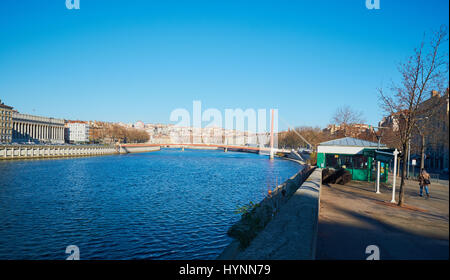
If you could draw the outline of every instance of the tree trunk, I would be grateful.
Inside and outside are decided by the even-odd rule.
[[[402,155],[403,163],[401,175],[401,182],[399,192],[399,199],[398,206],[403,206],[404,198],[404,191],[405,177],[407,168],[407,153],[406,155],[408,148],[408,142],[406,142],[406,143],[402,145],[403,150]]]
[[[422,170],[424,168],[425,158],[425,136],[424,134],[420,135],[422,136],[422,140],[421,153],[421,166],[420,166]]]

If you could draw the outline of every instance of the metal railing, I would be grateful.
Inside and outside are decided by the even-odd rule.
[[[442,179],[441,178],[441,174],[437,173],[428,173],[430,176],[430,181],[432,182],[441,183],[441,181],[447,181]],[[412,172],[414,171],[410,171],[407,177],[410,180],[418,180],[419,173],[418,171]]]

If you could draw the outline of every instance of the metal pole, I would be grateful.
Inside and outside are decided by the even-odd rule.
[[[379,188],[380,186],[380,175],[381,163],[378,159],[377,162],[377,170],[376,187],[376,193],[379,194],[380,194]],[[381,131],[381,133],[378,135],[375,134],[377,138],[378,142],[377,148],[377,152],[380,148],[380,144],[383,132]],[[381,128],[382,129],[384,129],[387,127],[373,127],[375,128],[373,129],[378,128],[379,133]]]
[[[381,166],[380,165],[380,161],[377,161],[377,176],[376,189],[376,193],[379,194],[380,194],[379,188],[380,184],[380,170]]]
[[[392,194],[392,198],[391,203],[396,203],[395,198],[395,189],[396,185],[397,167],[397,156],[399,153],[397,149],[396,148],[393,154],[394,154],[394,172],[393,177]]]
[[[380,186],[380,162],[381,161],[377,160],[377,171],[376,188],[376,193],[379,194],[380,194],[379,188]],[[378,140],[378,144],[377,149],[378,151],[380,147],[381,136],[377,136]]]

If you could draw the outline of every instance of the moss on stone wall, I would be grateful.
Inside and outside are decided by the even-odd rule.
[[[259,232],[262,231],[277,213],[282,205],[284,205],[295,192],[308,177],[314,169],[309,166],[305,166],[305,168],[279,186],[259,203],[257,204],[252,204],[251,208],[245,207],[246,211],[243,211],[241,219],[228,230],[227,234],[231,237],[239,241],[241,250],[247,248],[252,240],[256,237]]]

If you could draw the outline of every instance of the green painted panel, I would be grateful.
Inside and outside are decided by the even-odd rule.
[[[367,181],[367,170],[363,169],[344,169],[348,171],[352,174],[352,180],[365,181]]]
[[[373,158],[372,157],[368,157],[368,162],[367,175],[368,173],[367,177],[367,181],[371,181],[372,179],[371,175],[372,165]]]
[[[366,169],[353,169],[352,175],[352,179],[355,180],[363,181],[367,181],[368,177],[368,173]]]
[[[325,154],[323,153],[318,153],[317,156],[317,167],[321,168],[324,167],[325,167]]]

